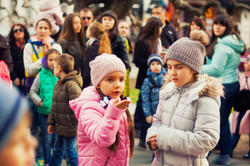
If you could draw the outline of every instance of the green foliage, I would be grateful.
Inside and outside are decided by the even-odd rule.
[[[133,104],[137,104],[136,103],[138,99],[140,90],[135,88],[131,89],[133,88],[130,88],[130,92],[129,96],[131,99]]]

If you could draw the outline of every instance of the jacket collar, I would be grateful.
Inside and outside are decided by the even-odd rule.
[[[215,77],[210,77],[207,75],[200,75],[198,80],[196,82],[180,87],[176,87],[174,83],[172,82],[168,83],[162,90],[161,89],[160,96],[162,99],[171,97],[174,94],[181,94],[182,96],[186,96],[187,102],[188,103],[198,99],[203,96],[206,96],[214,98],[219,104],[220,102],[220,96],[223,96],[224,94],[222,83],[222,80],[214,78]]]

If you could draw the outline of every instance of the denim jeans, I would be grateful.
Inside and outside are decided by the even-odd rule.
[[[36,151],[36,160],[43,158],[42,145],[41,146],[40,130],[38,117],[37,106],[30,100],[29,99],[30,109],[32,112],[32,122],[30,131],[33,136],[37,139],[38,143],[38,145]]]
[[[239,130],[240,126],[240,123],[242,119],[246,112],[240,112],[238,116],[236,130],[234,134],[232,136],[231,149],[231,153],[233,153],[233,151],[237,144],[240,138]]]
[[[229,155],[231,150],[231,135],[230,128],[229,119],[228,119],[232,109],[236,95],[239,93],[239,89],[240,87],[239,82],[234,82],[236,83],[227,84],[223,84],[224,88],[225,96],[225,98],[221,97],[220,119],[221,122],[220,127],[220,139],[219,143],[220,151],[220,155]]]
[[[78,155],[76,151],[76,138],[75,136],[71,137],[60,136],[56,134],[55,138],[56,137],[53,149],[53,152],[49,165],[54,166],[61,166],[62,160],[64,156],[64,151],[66,156],[67,161],[70,165],[71,166],[78,166]]]
[[[38,112],[39,127],[40,125],[41,131],[41,141],[43,152],[44,158],[44,162],[45,164],[49,163],[51,155],[51,151],[52,135],[50,134],[48,134],[48,127],[47,123],[48,115],[39,114]]]

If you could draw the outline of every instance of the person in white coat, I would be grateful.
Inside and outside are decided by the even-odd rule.
[[[193,30],[189,38],[185,37],[180,39],[170,46],[165,59],[168,67],[168,74],[166,83],[160,92],[160,98],[158,107],[156,113],[153,117],[153,121],[152,125],[148,130],[146,138],[146,147],[155,152],[155,156],[152,165],[161,166],[175,165],[182,166],[208,166],[209,164],[206,158],[208,152],[214,148],[219,141],[220,129],[220,118],[219,114],[220,102],[220,96],[223,96],[223,89],[221,81],[215,78],[204,75],[200,75],[201,69],[204,61],[205,51],[204,44],[207,44],[209,40],[207,35],[204,31]]]

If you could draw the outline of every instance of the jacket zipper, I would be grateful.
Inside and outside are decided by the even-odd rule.
[[[176,104],[175,108],[171,116],[170,121],[170,128],[172,126],[172,122],[173,116],[179,103],[181,97],[182,91],[181,89],[180,92],[177,103]]]

